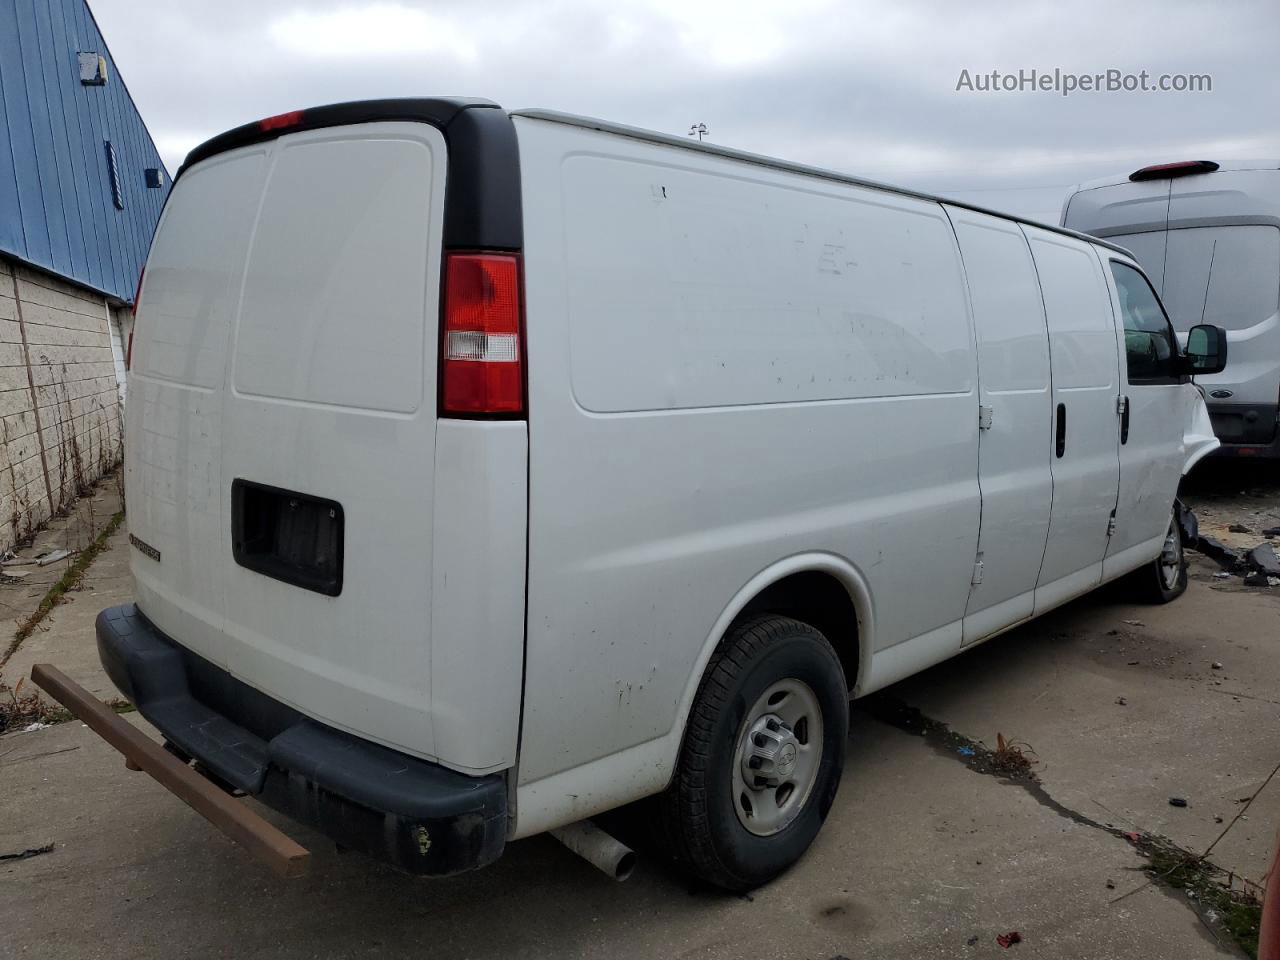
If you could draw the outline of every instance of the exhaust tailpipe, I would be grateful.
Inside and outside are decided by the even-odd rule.
[[[550,834],[572,851],[618,882],[626,880],[633,871],[636,861],[636,853],[588,820],[582,820],[568,825],[550,830]]]

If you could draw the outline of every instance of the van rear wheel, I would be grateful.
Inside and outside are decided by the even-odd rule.
[[[734,893],[749,890],[778,876],[802,856],[822,826],[835,795],[843,767],[848,719],[847,691],[839,658],[824,636],[810,625],[785,617],[767,616],[749,620],[731,629],[713,655],[695,699],[672,784],[659,800],[660,836],[669,853],[703,880]]]
[[[1148,603],[1161,604],[1170,602],[1184,593],[1188,584],[1187,563],[1184,550],[1179,512],[1179,506],[1175,503],[1171,511],[1170,520],[1162,545],[1160,554],[1154,560],[1130,574],[1128,580],[1137,599]]]

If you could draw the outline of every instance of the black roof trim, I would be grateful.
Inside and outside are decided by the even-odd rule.
[[[441,131],[449,147],[443,244],[450,249],[476,249],[521,250],[523,243],[518,149],[514,127],[507,113],[495,103],[486,99],[451,97],[447,98],[401,98],[337,103],[299,110],[298,120],[264,125],[262,121],[241,125],[209,139],[191,150],[174,178],[174,184],[192,166],[218,154],[283,136],[322,128],[374,122],[403,121],[428,123]]]

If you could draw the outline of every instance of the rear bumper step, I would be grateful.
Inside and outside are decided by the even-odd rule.
[[[502,776],[471,777],[322,725],[241,682],[162,633],[132,604],[103,610],[95,624],[101,661],[114,684],[174,746],[197,761],[216,778],[338,842],[416,875],[447,875],[484,866],[499,858],[507,833],[506,784]]]

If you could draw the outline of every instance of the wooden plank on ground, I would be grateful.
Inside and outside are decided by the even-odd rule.
[[[243,803],[233,798],[123,719],[57,668],[49,664],[36,664],[32,671],[32,680],[61,703],[130,762],[149,774],[163,786],[284,878],[304,876],[309,866],[310,853]]]

